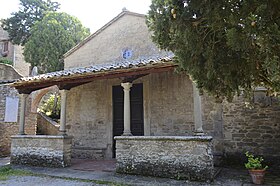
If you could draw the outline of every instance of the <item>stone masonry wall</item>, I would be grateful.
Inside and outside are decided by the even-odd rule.
[[[15,122],[4,122],[5,114],[5,110],[6,98],[7,96],[12,97],[18,97],[18,95],[17,91],[13,88],[12,88],[7,85],[1,85],[0,88],[0,156],[8,156],[10,153],[11,140],[11,136],[17,134],[19,130],[19,125]],[[35,113],[31,113],[30,110],[31,100],[30,95],[27,99],[26,117],[26,121],[25,130],[26,134],[35,134],[36,132],[36,128],[37,118],[36,120],[37,114]],[[19,106],[19,111],[20,109],[20,104]]]
[[[251,105],[246,106],[245,101],[242,97],[236,97],[232,103],[224,103],[223,112],[224,128],[223,126],[224,134],[224,148],[225,156],[232,160],[233,159],[238,160],[243,157],[245,152],[249,151],[255,154],[264,156],[267,161],[273,164],[280,164],[280,103],[278,99],[273,97],[263,96],[263,100],[259,103],[258,101]]]
[[[23,76],[25,77],[29,75],[30,75],[30,70],[31,64],[26,62],[25,62],[23,54],[23,47],[18,45],[14,45],[14,53],[13,60],[14,58],[13,63],[14,63],[13,65],[14,67],[17,71],[18,72]]]
[[[73,88],[67,94],[67,134],[74,136],[73,143],[73,158],[104,159],[112,158],[112,146],[113,138],[112,133],[113,129],[112,92],[112,86],[121,85],[121,80],[117,79],[100,80]],[[169,136],[184,136],[192,134],[194,127],[192,108],[193,108],[192,90],[192,86],[188,76],[175,74],[171,71],[157,74],[151,74],[136,80],[132,83],[143,83],[143,93],[144,121],[145,135],[160,136],[164,135]]]
[[[169,54],[163,50],[159,50],[154,43],[150,39],[151,34],[149,32],[145,22],[146,20],[144,15],[131,15],[130,13],[126,13],[109,26],[94,36],[91,40],[86,43],[73,53],[65,58],[65,69],[76,67],[89,66],[95,64],[100,64],[116,62],[126,60],[122,58],[122,52],[126,49],[132,50],[132,57],[128,60],[145,59],[149,58],[152,56],[165,55]]]
[[[18,45],[13,45],[12,42],[9,41],[8,44],[8,52],[6,58],[12,61],[13,62],[13,66],[16,70],[20,74],[24,76],[28,76],[29,74],[30,63],[26,63],[24,59],[23,52],[23,47]],[[2,29],[4,28],[0,27],[0,57],[2,57],[2,46],[4,42],[1,42],[1,40],[9,40],[9,33],[6,31]]]
[[[224,101],[223,103],[215,102],[215,99],[205,94],[202,97],[203,119],[203,127],[205,134],[213,136],[213,146],[215,161],[218,165],[220,162],[229,163],[236,163],[241,165],[245,160],[244,152],[249,151],[257,155],[264,156],[267,162],[271,165],[276,164],[280,164],[280,117],[280,103],[278,98],[266,96],[264,91],[260,97],[259,92],[255,92],[255,95],[252,101],[249,105],[245,103],[246,101],[243,96],[235,97],[231,103]]]
[[[22,76],[18,74],[12,66],[4,64],[0,64],[0,80],[7,80],[18,79],[22,77]]]
[[[150,136],[135,137],[131,136],[119,136],[115,138],[117,142],[116,160],[117,158],[116,172],[121,173],[163,177],[194,180],[212,180],[214,173],[211,137],[207,136],[200,137],[190,136],[186,137]]]
[[[37,134],[46,135],[58,135],[59,133],[59,124],[54,121],[50,118],[44,114],[42,113],[38,113],[37,116]]]
[[[169,72],[159,73],[150,75],[149,80],[149,105],[150,113],[149,117],[151,125],[151,136],[181,136],[192,135],[194,130],[193,102],[193,94],[192,83],[187,75],[182,74],[180,75],[171,71]]]
[[[111,98],[110,100],[111,91],[109,90],[110,86],[107,86],[112,84],[110,80],[101,80],[77,87],[70,90],[67,94],[68,95],[67,102],[67,134],[74,136],[73,143],[73,157],[76,158],[99,159],[111,158],[111,155],[106,154],[111,152],[111,148],[108,148],[112,142],[112,137],[110,137],[111,123],[112,117],[110,114],[110,107]]]
[[[51,136],[41,135],[37,136],[33,135],[19,135],[12,137],[11,156],[11,164],[17,164],[37,166],[52,167],[66,167],[71,165],[71,155],[72,137],[62,136]]]

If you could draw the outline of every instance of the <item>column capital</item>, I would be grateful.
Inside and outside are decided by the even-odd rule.
[[[28,94],[22,93],[18,95],[22,98],[26,98],[30,95]]]
[[[128,82],[124,83],[121,83],[121,85],[124,89],[125,90],[129,91],[132,86],[132,83]]]
[[[66,93],[70,90],[63,89],[60,89],[59,92],[60,93]]]

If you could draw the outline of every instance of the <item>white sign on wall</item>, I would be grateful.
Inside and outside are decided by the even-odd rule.
[[[18,114],[19,98],[13,97],[6,97],[5,115],[5,117],[4,121],[7,122],[17,122]]]

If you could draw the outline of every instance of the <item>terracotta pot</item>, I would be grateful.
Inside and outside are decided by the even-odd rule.
[[[254,184],[260,185],[264,183],[264,178],[265,172],[264,168],[263,170],[255,170],[251,169],[253,170],[249,170],[249,172],[251,176],[252,180]]]

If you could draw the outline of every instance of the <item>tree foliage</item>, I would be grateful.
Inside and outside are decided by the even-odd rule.
[[[49,0],[20,0],[20,7],[18,12],[15,12],[10,15],[13,15],[9,18],[2,20],[2,25],[3,29],[7,31],[11,40],[14,44],[23,45],[25,44],[30,36],[30,30],[35,23],[37,21],[41,21],[47,11],[55,11],[59,8],[59,4],[56,2],[52,2]]]
[[[90,33],[88,29],[82,26],[81,22],[76,18],[65,13],[50,12],[39,22],[34,25],[31,30],[31,35],[28,41],[25,46],[24,53],[25,60],[33,66],[37,66],[40,73],[56,71],[63,69],[63,54],[85,38]]]
[[[61,100],[61,97],[56,93],[52,94],[51,94],[49,98],[43,102],[39,109],[40,111],[41,112],[45,114],[53,119],[59,119],[60,117]]]
[[[153,33],[152,39],[160,48],[172,51],[175,55],[175,59],[181,68],[189,73],[192,78],[197,84],[198,88],[205,90],[211,94],[221,98],[226,97],[230,99],[242,90],[249,93],[252,88],[260,85],[268,87],[271,91],[280,91],[280,85],[280,1],[278,0],[170,0],[152,0],[152,5],[147,17],[147,24],[149,28]]]

